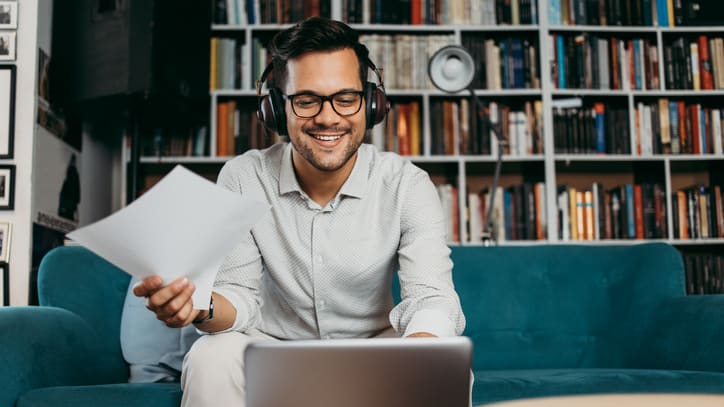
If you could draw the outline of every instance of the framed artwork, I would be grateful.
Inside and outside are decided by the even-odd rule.
[[[10,306],[9,299],[9,264],[4,262],[0,262],[0,272],[2,275],[2,289],[0,292],[2,295],[2,306]]]
[[[18,1],[0,1],[0,29],[17,29]]]
[[[15,98],[16,88],[15,84],[16,72],[16,67],[13,65],[0,66],[0,159],[13,158],[14,130],[15,106]]]
[[[13,31],[0,31],[0,61],[14,61],[16,58],[16,33]]]
[[[9,262],[9,255],[11,239],[11,224],[8,222],[0,222],[0,262]]]
[[[14,207],[15,169],[15,165],[0,165],[0,210],[12,210]]]

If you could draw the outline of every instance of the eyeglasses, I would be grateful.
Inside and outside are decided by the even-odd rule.
[[[295,115],[301,118],[312,118],[318,115],[322,110],[324,101],[329,101],[334,111],[341,116],[350,116],[356,114],[361,109],[364,91],[353,91],[345,90],[326,96],[319,95],[312,93],[302,93],[290,95],[282,95],[283,98],[291,102],[292,109]]]

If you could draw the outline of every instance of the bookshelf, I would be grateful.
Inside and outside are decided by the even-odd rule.
[[[496,231],[500,244],[553,244],[579,242],[603,245],[665,240],[685,251],[721,251],[724,239],[714,222],[707,233],[682,239],[678,217],[680,208],[673,196],[691,189],[691,202],[709,201],[709,214],[716,213],[715,185],[724,186],[724,155],[721,148],[721,123],[715,126],[712,117],[724,118],[724,55],[712,54],[712,74],[723,74],[706,89],[681,79],[675,81],[686,86],[672,86],[668,64],[684,60],[701,36],[714,40],[724,38],[724,26],[673,26],[653,8],[667,2],[662,0],[608,1],[607,19],[621,25],[601,25],[601,16],[585,6],[592,1],[501,1],[441,2],[443,24],[433,24],[423,15],[415,21],[409,16],[395,18],[364,11],[363,5],[379,6],[376,0],[321,0],[320,13],[349,22],[361,34],[376,64],[384,68],[386,89],[393,106],[389,119],[372,131],[369,140],[383,149],[408,154],[413,162],[428,171],[440,190],[445,206],[451,208],[451,243],[477,246],[474,232],[480,223],[469,204],[472,193],[475,206],[486,199],[480,192],[491,184],[496,146],[483,127],[487,121],[476,122],[466,93],[451,95],[434,89],[427,77],[427,58],[445,44],[465,45],[483,68],[475,78],[475,92],[488,109],[483,115],[500,124],[512,146],[504,156],[498,217],[511,223]],[[265,16],[264,23],[212,22],[211,33],[217,44],[212,46],[209,120],[197,153],[185,156],[142,156],[142,166],[170,169],[175,163],[197,166],[211,178],[227,159],[251,146],[262,147],[271,140],[262,140],[259,127],[238,125],[253,122],[257,102],[253,84],[266,63],[262,45],[289,23],[273,23],[263,0],[253,12]],[[679,144],[679,152],[673,151],[671,122],[667,139],[661,139],[663,110],[678,113],[681,103],[684,114],[696,115],[707,129],[709,138],[691,127],[681,127],[691,144]],[[623,195],[637,205],[614,239],[606,209],[614,195],[621,207]],[[563,219],[570,205],[586,226],[574,232],[570,213]],[[219,131],[226,124],[226,137],[237,137],[220,149]],[[399,137],[391,136],[411,124],[416,130]],[[240,114],[219,118],[227,105]],[[399,3],[406,7],[429,3],[412,0]],[[697,150],[692,142],[694,131],[700,139]],[[677,67],[680,76],[694,65]],[[511,218],[509,206],[521,208]],[[228,147],[242,139],[240,148]],[[219,1],[217,8],[234,2]],[[582,191],[581,200],[570,200]],[[464,11],[469,3],[475,12]],[[565,199],[560,195],[576,191]],[[507,3],[518,10],[503,8]],[[581,17],[581,4],[587,13]],[[285,10],[281,0],[276,5]]]

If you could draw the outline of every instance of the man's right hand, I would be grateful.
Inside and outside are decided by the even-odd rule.
[[[133,290],[134,295],[146,298],[146,307],[156,315],[157,319],[162,320],[168,327],[182,327],[190,324],[198,315],[200,311],[193,308],[193,302],[191,297],[195,290],[195,286],[185,277],[178,278],[164,287],[162,279],[158,276],[151,276],[140,281],[134,285]]]

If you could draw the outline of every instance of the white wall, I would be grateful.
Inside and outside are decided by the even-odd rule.
[[[10,260],[10,301],[12,305],[22,305],[27,303],[28,291],[28,277],[30,269],[32,241],[32,223],[31,218],[33,156],[35,133],[36,74],[37,70],[38,34],[50,39],[52,0],[42,0],[40,6],[38,0],[20,0],[18,7],[17,49],[16,64],[17,68],[16,87],[14,150],[14,158],[2,162],[16,164],[15,210],[10,212],[0,212],[0,219],[10,221],[12,225]]]

